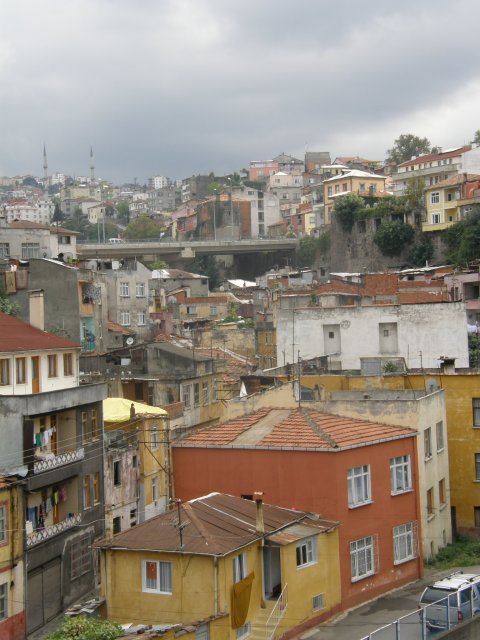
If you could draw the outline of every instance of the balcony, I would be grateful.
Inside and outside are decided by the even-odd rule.
[[[56,455],[52,453],[51,454],[47,454],[41,459],[34,462],[34,474],[37,474],[75,462],[82,460],[84,457],[84,449],[80,447],[80,449],[63,453]]]
[[[96,343],[95,339],[82,339],[81,342],[81,349],[82,353],[86,353],[95,351],[96,349]]]
[[[55,536],[80,524],[82,519],[81,514],[75,514],[58,523],[48,526],[43,529],[34,531],[31,533],[27,533],[26,542],[27,548],[31,548]]]

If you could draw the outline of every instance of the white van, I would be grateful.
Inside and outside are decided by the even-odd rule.
[[[125,243],[125,241],[123,239],[119,238],[111,238],[107,241],[111,244],[118,244]]]
[[[474,574],[465,574],[459,572],[453,574],[426,587],[420,599],[420,607],[425,609],[426,627],[432,631],[448,629],[463,620],[472,617],[480,612],[480,575]]]

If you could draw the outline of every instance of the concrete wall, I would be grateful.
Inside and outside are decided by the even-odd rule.
[[[277,321],[277,362],[283,362],[283,351],[288,362],[297,361],[299,352],[301,358],[310,358],[335,353],[329,360],[338,362],[342,370],[360,370],[360,358],[381,356],[404,357],[408,368],[438,368],[439,358],[446,355],[456,358],[456,367],[468,367],[468,341],[464,305],[460,302],[449,303],[352,307],[279,309]],[[387,352],[381,352],[382,324],[396,326],[397,346]],[[330,332],[335,335],[335,339],[329,339]]]

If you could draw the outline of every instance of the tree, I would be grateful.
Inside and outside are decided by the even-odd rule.
[[[123,631],[121,627],[107,620],[88,618],[84,616],[80,616],[66,619],[60,629],[47,637],[47,640],[113,640],[123,635]]]
[[[153,220],[146,215],[141,215],[127,226],[124,234],[126,239],[152,239],[159,240],[160,234],[164,229],[163,225]]]
[[[60,207],[59,203],[55,203],[54,212],[52,218],[52,222],[57,223],[57,225],[65,219],[65,216],[63,212]]]
[[[209,290],[211,291],[217,288],[220,284],[220,274],[217,263],[214,256],[209,255],[205,255],[186,262],[185,267],[187,271],[207,276],[209,279]]]
[[[128,225],[130,221],[130,213],[129,206],[127,202],[122,201],[117,204],[117,209],[118,219],[124,224]]]
[[[37,188],[39,187],[37,180],[33,177],[32,176],[28,176],[23,179],[22,184],[24,186],[29,186]]]
[[[480,207],[477,206],[465,219],[458,222],[446,230],[443,239],[450,251],[448,256],[448,260],[458,266],[463,266],[469,262],[479,258],[480,252]]]
[[[425,208],[425,197],[424,193],[425,187],[425,183],[424,178],[419,176],[408,180],[406,188],[403,197],[407,213],[419,214],[423,212]]]
[[[409,262],[414,266],[425,266],[427,262],[431,260],[434,254],[434,248],[431,239],[425,235],[413,246],[409,256]]]
[[[313,265],[315,258],[318,244],[318,240],[312,236],[306,236],[300,239],[298,248],[297,253],[297,263],[298,267],[310,267]]]
[[[14,302],[10,301],[8,297],[4,294],[0,292],[0,311],[8,315],[15,316],[19,316],[21,311],[20,305]]]
[[[474,135],[474,138],[472,142],[475,144],[480,144],[480,129],[476,130],[476,131]]]
[[[350,232],[352,229],[358,212],[365,207],[365,201],[359,195],[352,193],[347,193],[346,195],[338,197],[335,202],[334,213],[335,218],[339,223],[342,229],[346,232]]]
[[[412,134],[401,134],[394,142],[393,147],[387,151],[387,162],[396,165],[400,164],[420,155],[430,153],[431,149],[431,144],[427,138],[421,138]]]
[[[401,221],[395,221],[391,222],[386,222],[380,225],[375,234],[374,241],[380,249],[383,254],[391,257],[399,255],[407,244],[411,241],[415,233],[412,226]]]

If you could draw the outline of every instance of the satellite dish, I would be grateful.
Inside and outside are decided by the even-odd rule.
[[[126,344],[129,346],[131,346],[134,342],[134,338],[132,337],[128,337],[126,340]]]

